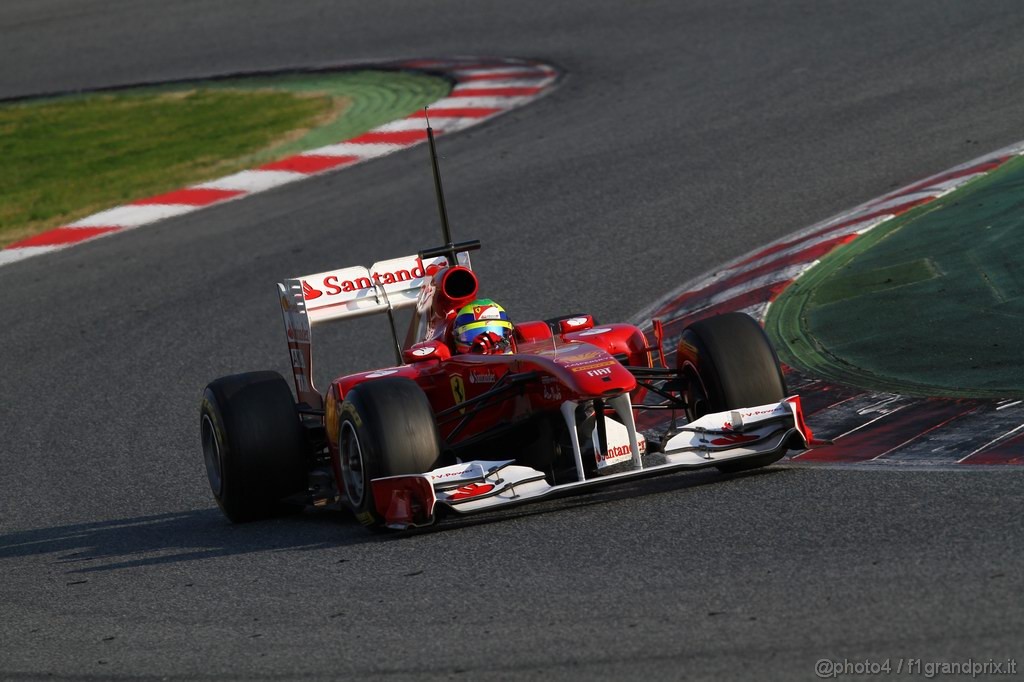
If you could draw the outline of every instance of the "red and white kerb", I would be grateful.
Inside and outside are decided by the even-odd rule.
[[[201,209],[356,164],[420,144],[426,140],[424,112],[418,111],[405,118],[387,123],[354,138],[307,151],[284,159],[172,192],[141,199],[103,211],[12,244],[0,251],[0,266]],[[388,69],[400,68],[442,74],[455,83],[448,95],[431,104],[429,109],[430,123],[436,134],[452,133],[481,123],[512,109],[525,105],[553,88],[559,74],[554,67],[540,62],[507,58],[453,58],[391,62],[378,65]]]

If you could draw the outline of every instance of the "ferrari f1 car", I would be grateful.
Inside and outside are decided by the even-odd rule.
[[[765,466],[779,460],[789,448],[804,449],[812,444],[812,433],[803,420],[799,397],[788,397],[777,357],[759,324],[745,314],[733,313],[702,320],[682,331],[672,366],[666,364],[660,324],[654,323],[653,344],[638,326],[598,323],[587,313],[542,321],[518,321],[511,336],[512,353],[453,353],[452,332],[456,311],[477,298],[478,281],[468,255],[480,242],[451,242],[431,134],[428,128],[445,245],[411,256],[284,280],[278,287],[296,395],[278,372],[257,372],[223,377],[207,385],[200,408],[201,439],[210,486],[221,509],[234,523],[264,518],[304,507],[347,507],[368,527],[403,529],[431,525],[444,518],[512,506],[646,476],[713,466],[728,473]],[[389,317],[396,356],[395,365],[337,377],[321,392],[313,386],[311,328],[322,323],[377,314]],[[393,312],[407,308],[413,311],[408,331],[400,341]],[[659,428],[638,430],[636,417],[653,413],[665,418],[642,420]]]

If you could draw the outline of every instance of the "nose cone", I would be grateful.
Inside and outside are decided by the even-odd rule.
[[[609,354],[602,350],[587,344],[579,344],[575,349],[555,355],[554,361],[560,368],[564,383],[582,397],[600,397],[613,396],[636,389],[636,378]]]

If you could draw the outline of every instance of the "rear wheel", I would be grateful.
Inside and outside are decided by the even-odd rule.
[[[698,418],[704,414],[779,402],[786,397],[786,387],[777,356],[761,326],[751,317],[742,313],[729,313],[696,322],[683,332],[679,356],[680,367],[687,379],[689,401],[692,407],[691,419]],[[717,467],[720,471],[731,473],[765,466],[779,460],[782,455],[772,454],[736,462],[723,463]]]
[[[372,479],[390,476],[425,473],[436,467],[440,456],[440,442],[432,408],[425,394],[415,382],[402,378],[385,378],[360,384],[348,392],[341,407],[338,427],[340,467],[345,494],[358,520],[368,527],[382,527],[385,521],[376,507],[371,484]]]
[[[209,483],[218,505],[232,522],[244,522],[281,515],[299,507],[282,502],[283,498],[303,492],[307,485],[307,445],[291,391],[286,381],[277,372],[253,372],[220,378],[210,383],[205,389],[200,412],[201,437]]]

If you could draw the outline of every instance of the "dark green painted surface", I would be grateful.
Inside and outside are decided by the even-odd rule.
[[[1007,397],[1024,395],[1024,159],[1017,157],[987,176],[881,226],[837,250],[788,288],[770,308],[766,325],[784,360],[824,378],[869,388],[911,394],[974,397]]]

